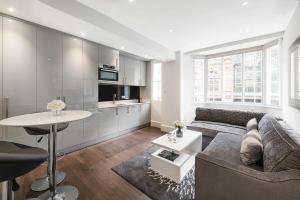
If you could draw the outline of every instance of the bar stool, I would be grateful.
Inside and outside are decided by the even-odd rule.
[[[48,163],[47,174],[38,178],[31,185],[31,190],[38,192],[44,191],[50,188],[49,179],[49,157],[48,159]],[[36,126],[32,127],[24,127],[25,131],[30,135],[39,136],[45,135],[49,135],[50,133],[50,127],[48,126]],[[56,183],[57,185],[61,183],[65,178],[66,176],[65,172],[60,171],[56,170]],[[57,131],[58,132],[62,131],[68,127],[69,123],[62,123],[57,125]],[[48,140],[48,152],[50,152],[50,143],[49,145],[50,140]]]
[[[13,199],[12,184],[12,180],[29,172],[36,168],[45,161],[46,161],[49,156],[48,152],[44,150],[39,148],[31,147],[20,144],[12,143],[13,142],[0,141],[0,182],[2,182],[2,200],[9,200]]]

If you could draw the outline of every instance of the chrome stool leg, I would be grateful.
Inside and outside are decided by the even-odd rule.
[[[56,151],[56,143],[57,125],[51,125],[50,133],[49,137],[50,143],[50,156],[49,163],[50,185],[50,191],[48,191],[39,196],[38,199],[43,200],[50,200],[48,199],[55,200],[75,200],[79,197],[79,192],[76,187],[72,186],[62,186],[56,187],[56,184],[54,180],[56,180],[56,172],[55,174],[56,168],[56,160],[57,156]]]
[[[14,198],[14,192],[12,190],[12,181],[10,180],[8,181],[6,181],[2,182],[2,200],[13,200]]]
[[[47,167],[47,175],[42,176],[37,178],[31,185],[31,190],[37,192],[39,192],[47,190],[50,188],[50,166],[50,158],[48,158]],[[57,185],[64,181],[65,177],[66,177],[66,173],[61,171],[56,170],[56,183]],[[50,141],[48,136],[48,151],[50,154]]]

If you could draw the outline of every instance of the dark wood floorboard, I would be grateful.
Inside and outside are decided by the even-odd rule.
[[[111,140],[71,153],[60,158],[58,162],[58,169],[66,172],[67,176],[65,180],[61,185],[72,185],[77,187],[80,193],[79,200],[149,200],[148,197],[111,170],[112,167],[142,151],[150,145],[151,140],[158,137],[162,134],[158,128],[148,127],[118,138]],[[18,178],[21,187],[16,194],[16,199],[21,200],[28,198],[36,197],[41,193],[37,193],[30,191],[30,185],[35,178],[45,173],[46,165],[43,165],[32,172],[22,177]]]

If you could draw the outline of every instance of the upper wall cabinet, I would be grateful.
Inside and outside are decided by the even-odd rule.
[[[146,62],[142,61],[140,61],[140,80],[139,85],[142,86],[146,86],[146,72],[147,74],[146,66]]]
[[[42,111],[46,111],[46,107],[47,103],[54,99],[62,95],[62,34],[58,32],[49,29],[38,27],[37,32],[37,111],[41,112]]]
[[[36,112],[36,31],[36,27],[26,23],[4,17],[3,20],[3,97],[8,98],[8,117],[24,114]],[[22,128],[8,128],[6,136],[6,139],[28,145],[36,145],[36,142],[33,136],[28,136]]]
[[[146,64],[144,61],[140,61],[136,59],[122,55],[120,57],[119,80],[119,84],[137,86],[145,86],[146,84]]]
[[[108,47],[102,46],[101,47],[101,52],[100,50],[101,57],[100,62],[100,66],[103,65],[114,66],[117,70],[119,67],[119,51]]]

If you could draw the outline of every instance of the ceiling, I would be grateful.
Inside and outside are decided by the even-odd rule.
[[[170,60],[174,58],[174,51],[195,52],[195,50],[246,39],[277,32],[283,31],[286,27],[298,3],[298,0],[133,0],[133,3],[128,0],[25,0],[0,0],[0,12],[6,13],[18,17],[46,26],[79,36],[81,32],[85,33],[84,38],[109,46],[149,59]],[[11,6],[15,7],[15,12],[11,13],[6,9]],[[249,3],[245,6],[241,6],[245,1]]]

